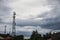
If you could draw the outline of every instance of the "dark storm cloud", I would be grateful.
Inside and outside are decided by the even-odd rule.
[[[46,12],[46,13],[42,15],[44,16],[37,16],[40,17],[44,18],[42,21],[41,27],[42,26],[44,28],[55,29],[59,30],[60,28],[60,0],[49,0],[48,3],[49,1],[48,5],[54,6],[53,10],[49,11],[51,12]]]
[[[42,22],[44,23],[40,25],[44,28],[55,29],[60,29],[60,19],[59,18],[55,18],[53,19],[46,19],[42,21],[46,21],[44,22]]]
[[[17,26],[39,26],[41,24],[39,19],[37,22],[37,20],[33,20],[27,19],[29,20],[17,20],[16,23]]]

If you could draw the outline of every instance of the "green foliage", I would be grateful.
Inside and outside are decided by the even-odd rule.
[[[24,40],[24,36],[22,35],[18,35],[20,36],[16,36],[15,35],[14,40]]]
[[[33,31],[31,36],[30,40],[42,40],[41,34],[37,34],[39,33],[37,31]]]
[[[33,31],[31,36],[30,39],[24,39],[24,36],[22,35],[14,36],[12,37],[11,35],[7,34],[0,34],[0,36],[4,38],[8,37],[8,36],[12,38],[12,40],[46,40],[52,38],[52,40],[60,40],[60,32],[51,34],[51,32],[44,34],[46,35],[40,36],[42,35],[37,32],[38,31]]]

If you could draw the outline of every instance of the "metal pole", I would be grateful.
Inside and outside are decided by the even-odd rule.
[[[16,13],[14,11],[13,15],[13,19],[12,30],[12,35],[15,36],[16,34],[16,30],[15,25],[16,25],[15,21],[15,17]]]
[[[5,32],[4,33],[6,34],[6,28],[7,26],[5,24],[5,31],[4,29]]]

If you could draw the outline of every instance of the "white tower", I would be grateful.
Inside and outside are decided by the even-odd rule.
[[[12,35],[15,36],[16,34],[16,30],[15,25],[16,25],[15,21],[15,17],[16,13],[14,11],[13,14],[13,19],[12,30]]]

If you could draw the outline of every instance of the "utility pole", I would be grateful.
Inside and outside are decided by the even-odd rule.
[[[5,24],[5,28],[4,32],[6,35],[6,28],[7,26]]]
[[[15,21],[15,17],[16,13],[14,11],[13,14],[13,19],[12,30],[12,36],[15,36],[16,34],[16,30],[15,25],[16,25]]]

